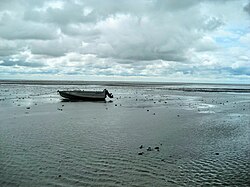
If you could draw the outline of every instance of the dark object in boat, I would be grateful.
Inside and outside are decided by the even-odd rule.
[[[104,101],[107,95],[109,98],[113,98],[113,97],[112,93],[109,93],[108,90],[104,89],[103,91],[84,91],[80,90],[68,91],[59,91],[58,89],[59,94],[63,97],[70,100],[81,100],[86,101],[84,100],[91,101]]]

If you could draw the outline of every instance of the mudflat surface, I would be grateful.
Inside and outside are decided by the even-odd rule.
[[[39,85],[1,84],[0,92],[0,186],[139,186],[183,186],[212,185],[246,186],[250,183],[249,170],[249,154],[250,94],[238,92],[201,92],[192,86],[186,91],[182,87],[176,88],[173,84],[170,88],[163,85],[129,86],[114,85],[110,86],[96,85],[71,86],[67,85]],[[105,87],[114,94],[114,98],[105,102],[64,102],[55,91],[65,89],[103,90]],[[209,89],[213,89],[212,85]],[[234,89],[233,85],[230,89]]]

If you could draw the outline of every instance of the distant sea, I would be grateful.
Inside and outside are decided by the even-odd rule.
[[[192,88],[223,88],[236,89],[249,90],[250,88],[250,84],[225,84],[205,83],[196,83],[176,82],[151,82],[125,81],[70,81],[50,80],[0,80],[0,84],[20,84],[41,85],[91,85],[112,86],[139,86],[143,87],[152,86],[157,86],[170,87],[175,86],[173,87]]]

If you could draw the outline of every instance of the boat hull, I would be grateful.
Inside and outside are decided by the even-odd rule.
[[[104,101],[106,97],[106,94],[103,92],[93,92],[77,91],[58,91],[61,96],[69,100],[73,100],[90,101]]]

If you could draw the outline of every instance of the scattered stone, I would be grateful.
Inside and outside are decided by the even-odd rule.
[[[117,104],[114,105],[117,106]]]
[[[153,148],[149,147],[148,146],[147,151],[152,151],[152,149]]]
[[[152,114],[155,115],[155,113]]]
[[[142,149],[143,147],[143,145],[142,145],[138,148]]]
[[[30,109],[30,107],[26,107],[26,109]]]
[[[177,117],[180,117],[180,115],[177,115]]]
[[[139,152],[138,155],[143,155],[145,153],[143,152]]]
[[[156,149],[158,151],[159,151],[159,147],[158,146],[153,149]]]
[[[61,177],[61,175],[58,175],[58,177]]]
[[[165,159],[161,159],[161,161],[165,162]]]
[[[218,151],[217,153],[216,151],[215,155],[219,155]]]
[[[64,105],[61,106],[64,107]]]
[[[149,111],[148,109],[147,111]]]

